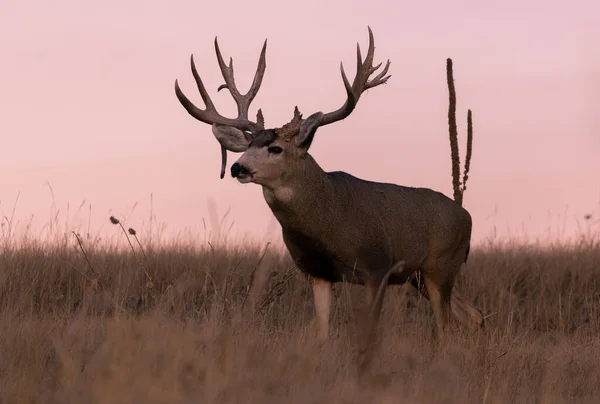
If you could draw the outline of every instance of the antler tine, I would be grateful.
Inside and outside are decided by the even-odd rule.
[[[339,64],[343,81],[347,94],[347,99],[341,108],[335,111],[324,114],[319,126],[322,126],[345,119],[354,109],[360,97],[365,90],[387,82],[391,75],[386,76],[391,62],[388,60],[385,67],[377,76],[370,80],[369,77],[382,66],[381,62],[377,66],[373,67],[374,51],[374,36],[370,27],[368,27],[369,35],[369,46],[367,54],[363,62],[359,44],[357,44],[357,70],[355,78],[351,86],[344,71],[343,63]]]
[[[362,76],[364,66],[363,62],[360,47],[360,45],[357,41],[357,52],[356,75],[353,84],[353,88],[355,88],[358,82],[359,83],[360,83]]]
[[[365,60],[365,64],[366,66],[370,66],[372,69],[372,65],[374,57],[374,36],[372,31],[370,27],[368,27],[369,37],[369,47],[366,59]]]
[[[264,121],[264,117],[261,109],[260,108],[257,112],[257,125],[263,129],[264,129],[265,126]]]
[[[234,75],[233,62],[232,58],[230,58],[229,66],[226,65],[223,59],[216,36],[215,38],[215,49],[218,61],[225,83],[218,88],[219,91],[225,88],[229,90],[237,105],[238,111],[238,118],[248,119],[249,107],[259,90],[263,79],[266,68],[266,55],[267,39],[264,43],[261,52],[256,72],[251,86],[248,92],[242,95],[237,88]]]
[[[213,103],[205,87],[199,74],[198,74],[193,55],[193,53],[190,57],[190,62],[192,73],[203,101],[206,105],[206,109],[212,111],[216,111]]]
[[[224,88],[228,88],[232,95],[240,95],[235,85],[235,81],[233,75],[233,61],[230,56],[230,61],[229,66],[226,65],[223,59],[218,43],[218,39],[219,38],[215,37],[214,43],[216,55],[221,72],[225,81],[225,84],[220,86],[217,91],[219,91]]]
[[[196,76],[197,72],[194,76],[199,90],[206,106],[206,110],[203,110],[194,105],[180,89],[177,78],[175,81],[175,89],[176,95],[180,102],[190,115],[203,122],[211,124],[218,120],[218,117],[214,115],[215,110],[211,100],[206,91],[200,78]],[[194,74],[193,56],[192,58],[192,68]]]
[[[387,80],[392,76],[390,75],[386,75],[390,66],[391,62],[388,60],[385,67],[384,68],[377,76],[370,81],[367,82],[364,89],[368,89],[387,82]],[[377,70],[381,65],[381,62],[380,64],[373,70]]]
[[[257,94],[262,84],[262,82],[266,68],[266,57],[267,39],[265,39],[261,52],[256,72],[251,87],[246,95],[247,95],[249,99],[249,104]]]
[[[340,68],[343,81],[347,94],[348,99],[353,98],[354,96],[352,87],[349,82],[345,73],[343,65],[343,62],[340,63]]]

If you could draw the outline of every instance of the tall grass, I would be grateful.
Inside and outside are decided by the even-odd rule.
[[[278,403],[285,401],[305,403],[332,402],[597,402],[600,398],[600,243],[588,235],[581,243],[568,245],[526,246],[508,243],[475,248],[458,284],[463,294],[487,315],[485,330],[477,334],[456,325],[451,343],[437,347],[431,306],[409,287],[391,287],[387,294],[382,315],[377,352],[365,384],[357,383],[355,376],[356,325],[362,309],[362,287],[336,284],[331,340],[323,345],[316,344],[311,290],[305,277],[294,267],[286,252],[279,247],[220,243],[144,245],[145,236],[114,225],[115,244],[103,244],[69,233],[52,244],[29,238],[4,243],[0,260],[0,402],[17,403],[245,402]],[[260,292],[249,302],[248,295],[251,278],[262,278]]]

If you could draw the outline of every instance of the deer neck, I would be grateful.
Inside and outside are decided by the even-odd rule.
[[[327,176],[325,172],[308,153],[306,154],[301,164],[280,183],[272,187],[263,186],[263,194],[267,203],[282,226],[287,227],[296,227],[306,222],[311,216],[317,207],[323,204],[327,204]]]

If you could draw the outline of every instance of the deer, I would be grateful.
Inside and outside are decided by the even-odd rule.
[[[267,39],[263,44],[253,81],[248,92],[242,95],[235,84],[232,58],[225,64],[215,36],[214,44],[217,60],[225,83],[218,87],[218,91],[227,89],[237,104],[237,118],[228,118],[218,113],[195,66],[193,54],[190,59],[191,69],[205,108],[196,107],[184,94],[175,79],[175,93],[180,103],[192,117],[211,126],[213,134],[220,144],[222,160],[220,178],[224,178],[227,161],[227,151],[242,154],[230,168],[231,176],[242,184],[254,183],[261,186],[264,198],[281,227],[283,241],[296,267],[311,280],[318,340],[328,340],[333,285],[340,281],[364,286],[367,310],[365,332],[359,351],[363,365],[368,364],[370,347],[380,315],[387,286],[410,283],[432,304],[438,339],[447,336],[452,315],[465,325],[483,327],[483,315],[453,289],[456,278],[469,255],[473,220],[466,209],[442,193],[428,188],[418,188],[364,180],[342,171],[325,172],[308,152],[319,128],[345,119],[353,112],[363,92],[388,82],[390,61],[375,75],[383,63],[374,66],[374,34],[369,26],[369,47],[364,61],[357,43],[357,72],[351,85],[341,62],[340,70],[347,97],[341,107],[331,112],[316,112],[305,118],[296,105],[292,120],[280,127],[266,129],[262,110],[258,109],[255,121],[249,118],[249,107],[259,90],[265,73]]]

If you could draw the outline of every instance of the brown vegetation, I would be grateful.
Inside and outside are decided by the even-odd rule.
[[[85,245],[85,256],[74,238],[57,246],[41,246],[32,241],[3,250],[0,261],[0,403],[175,403],[182,402],[233,403],[406,402],[597,402],[600,398],[600,244],[589,241],[578,246],[547,247],[493,246],[473,250],[468,268],[457,281],[463,294],[487,315],[485,330],[475,335],[457,325],[452,343],[433,350],[434,322],[429,302],[412,293],[411,288],[391,287],[384,303],[378,348],[366,385],[355,382],[355,316],[362,307],[362,287],[338,284],[332,312],[333,334],[331,340],[319,347],[314,338],[312,297],[309,284],[283,251],[269,247],[260,266],[270,274],[254,316],[242,311],[250,280],[265,247],[148,247],[143,256],[138,248],[122,249]]]

